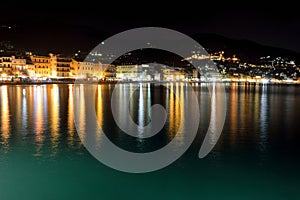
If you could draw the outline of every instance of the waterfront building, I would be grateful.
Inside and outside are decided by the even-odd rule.
[[[71,58],[57,57],[55,55],[56,61],[56,71],[55,69],[53,73],[52,71],[52,74],[56,73],[56,77],[61,78],[66,78],[71,77],[70,67],[71,65],[72,60]]]
[[[15,76],[20,76],[27,75],[28,64],[27,66],[26,61],[26,59],[14,56],[12,56],[12,65],[11,70],[12,68],[12,74]]]
[[[161,81],[163,76],[162,77],[162,72],[160,68],[157,68],[157,64],[151,63],[152,64],[132,65],[124,65],[116,66],[116,79],[121,80],[144,81]]]
[[[78,58],[73,58],[71,59],[70,68],[70,74],[72,77],[87,78],[92,78],[90,77],[98,78],[102,78],[105,65],[104,65],[100,62],[87,62],[82,59]]]
[[[2,56],[1,58],[0,56],[0,60],[1,66],[0,71],[3,75],[7,76],[5,75],[11,75],[12,69],[12,57],[10,56]]]
[[[26,58],[26,74],[30,79],[30,77],[34,77],[35,75],[35,68],[34,64],[31,60],[30,58]]]
[[[53,67],[52,60],[53,62],[52,57],[53,55],[51,54],[49,55],[44,56],[36,55],[31,55],[30,58],[33,64],[34,64],[34,68],[35,76],[38,77],[51,77],[52,75],[52,69]]]
[[[134,81],[138,80],[140,76],[142,73],[141,68],[137,65],[119,65],[121,66],[116,66],[116,79],[121,80],[130,80]]]
[[[165,68],[167,69],[163,69],[163,80],[168,81],[180,81],[184,80],[186,75],[184,71],[178,70],[172,69],[174,68]]]
[[[116,69],[114,65],[110,64],[102,64],[104,70],[103,71],[102,78],[106,80],[115,80],[116,76]]]

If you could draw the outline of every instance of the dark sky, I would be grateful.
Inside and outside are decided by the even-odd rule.
[[[49,1],[44,4],[23,2],[22,4],[16,2],[10,3],[5,3],[1,5],[0,20],[0,25],[6,25],[17,27],[19,32],[13,38],[19,37],[18,42],[26,46],[35,41],[37,46],[41,45],[43,48],[58,49],[63,48],[62,45],[65,42],[64,46],[71,49],[76,47],[89,49],[94,47],[106,37],[127,29],[131,28],[147,26],[157,26],[175,29],[189,35],[201,33],[214,33],[235,39],[245,39],[254,41],[262,44],[294,50],[300,52],[300,10],[297,6],[286,1],[279,4],[255,4],[244,2],[238,5],[225,2],[221,4],[216,2],[199,2],[197,3],[185,1],[181,3],[173,3],[169,7],[152,2],[141,2],[138,8],[126,5],[126,1],[121,4],[113,2],[108,5],[97,5],[91,2],[85,2],[81,1],[80,4],[72,4]],[[0,29],[0,40],[13,34],[7,33],[4,37]]]

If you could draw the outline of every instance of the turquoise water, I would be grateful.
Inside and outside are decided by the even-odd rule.
[[[82,144],[76,132],[73,113],[75,108],[73,102],[74,85],[9,86],[0,86],[0,200],[22,199],[179,199],[300,199],[300,181],[300,148],[299,144],[300,112],[300,87],[294,86],[249,86],[232,84],[226,86],[228,110],[225,125],[221,136],[217,144],[211,153],[203,159],[198,159],[198,153],[210,119],[209,111],[210,99],[205,85],[193,85],[199,97],[201,118],[197,137],[186,153],[179,159],[169,166],[158,171],[142,174],[133,174],[116,171],[104,165],[91,156]],[[109,111],[110,103],[109,99],[113,87],[109,85],[99,85],[97,89],[95,110],[99,121],[109,138],[121,147],[128,150],[140,152],[157,149],[168,143],[174,137],[180,116],[178,106],[172,96],[167,96],[164,88],[152,86],[143,88],[144,94],[162,97],[154,98],[156,102],[166,106],[169,117],[162,133],[149,141],[129,138],[117,128]],[[136,122],[140,122],[137,100],[140,94],[134,94],[131,112],[132,117]],[[174,84],[175,91],[180,94],[185,92],[183,84]],[[149,120],[146,115],[142,121],[145,125]],[[124,91],[130,86],[125,86]]]

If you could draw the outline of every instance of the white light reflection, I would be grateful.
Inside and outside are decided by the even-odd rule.
[[[52,98],[51,99],[51,112],[50,110],[52,122],[51,125],[51,140],[52,154],[50,155],[54,156],[57,154],[59,141],[59,127],[60,113],[59,115],[60,107],[60,100],[59,91],[60,87],[56,84],[55,83],[52,87],[51,94]],[[46,98],[47,100],[47,97],[43,97]]]
[[[27,101],[26,94],[26,90],[24,87],[22,90],[23,95],[22,98],[22,110],[21,108],[22,116],[22,124],[23,128],[26,128],[24,129],[26,130],[22,131],[22,135],[25,136],[27,135],[28,131],[26,129],[28,125],[28,117],[27,119],[28,114]]]
[[[36,121],[35,122],[35,136],[36,144],[37,144],[35,156],[40,156],[43,154],[41,153],[44,139],[43,132],[44,119],[43,116],[43,104],[42,100],[43,96],[42,97],[41,87],[37,86],[33,88],[34,98],[34,117]]]
[[[69,146],[73,146],[75,129],[74,124],[74,118],[73,111],[74,107],[73,102],[73,86],[71,83],[68,88],[69,89],[68,102],[68,142]]]
[[[220,108],[220,106],[218,107],[216,103],[216,83],[212,83],[211,101],[211,114],[209,128],[210,126],[211,132],[213,134],[208,135],[210,136],[210,140],[208,141],[212,144],[215,144],[217,142],[218,138],[218,137],[215,133],[217,132],[216,121],[217,120],[216,111],[217,108]]]
[[[267,141],[268,137],[267,132],[268,134],[267,127],[268,120],[267,117],[267,112],[268,104],[267,106],[268,95],[266,94],[267,90],[267,85],[262,85],[262,90],[260,102],[260,143],[263,148],[264,149],[265,149],[265,145]]]
[[[144,101],[143,90],[143,86],[141,82],[139,85],[139,96],[138,113],[138,133],[139,139],[143,133],[144,119],[144,112],[145,114],[144,105]]]
[[[85,119],[86,119],[85,112],[85,99],[84,94],[85,96],[85,90],[84,85],[80,85],[78,89],[78,87],[75,89],[79,90],[79,96],[79,97],[76,96],[77,100],[78,99],[80,100],[76,102],[78,103],[75,107],[75,109],[79,108],[79,116],[78,125],[80,126],[76,127],[83,131],[78,131],[81,133],[85,133],[86,122]],[[86,139],[85,138],[85,135],[81,135],[82,140]],[[78,93],[78,92],[76,93],[77,95]]]

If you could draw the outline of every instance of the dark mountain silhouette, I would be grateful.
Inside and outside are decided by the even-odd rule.
[[[238,40],[232,39],[215,34],[198,34],[191,37],[197,41],[210,53],[216,52],[221,50],[225,52],[225,56],[230,56],[235,55],[245,61],[254,63],[258,61],[259,58],[263,56],[280,57],[284,57],[292,59],[300,62],[300,53],[290,50],[274,47],[263,45],[252,41],[246,40]]]
[[[9,28],[5,27],[0,28],[0,41],[10,41],[10,43],[14,45],[15,49],[20,50],[32,51],[38,53],[42,54],[46,54],[50,52],[54,53],[58,53],[66,55],[71,55],[75,52],[79,50],[87,52],[91,51],[94,47],[110,35],[96,29],[91,29],[87,27],[72,25],[66,25],[62,24],[58,25],[53,23],[46,23],[44,24],[38,24],[22,26],[13,27]]]
[[[75,52],[79,50],[83,52],[89,52],[96,46],[111,35],[103,30],[82,26],[66,24],[59,24],[51,22],[40,24],[29,24],[18,26],[13,26],[9,28],[8,26],[0,26],[0,41],[10,41],[9,44],[13,44],[15,49],[25,51],[32,51],[41,54],[46,54],[50,52],[54,53],[58,53],[70,56]],[[210,34],[200,34],[190,35],[198,42],[210,53],[216,52],[221,50],[225,52],[225,56],[231,56],[234,54],[245,62],[257,63],[260,57],[265,56],[277,57],[280,56],[296,60],[298,64],[300,61],[300,53],[289,50],[262,45],[248,40],[238,40],[232,39],[215,34]],[[152,53],[153,59],[147,59],[147,61],[153,61],[156,55]]]

